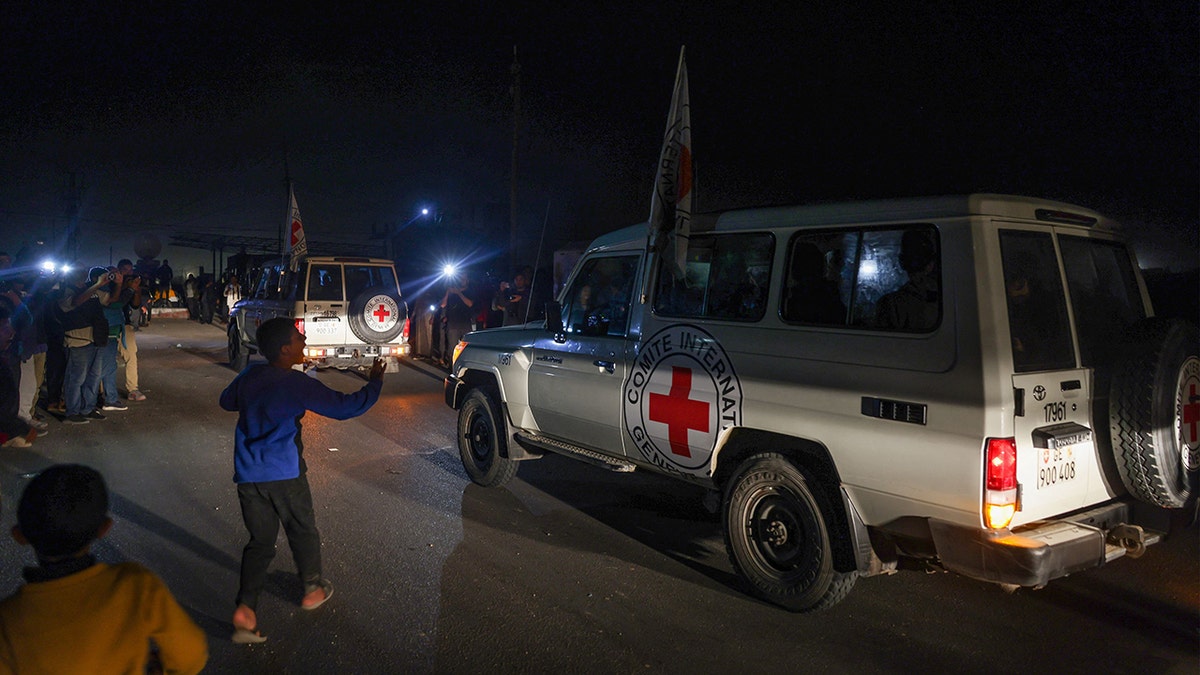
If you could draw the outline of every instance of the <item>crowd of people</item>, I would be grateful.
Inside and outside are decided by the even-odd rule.
[[[49,431],[46,415],[54,415],[67,424],[84,424],[105,419],[105,413],[128,410],[126,401],[143,401],[147,398],[140,390],[137,358],[136,325],[144,301],[141,275],[135,274],[132,261],[122,258],[115,267],[73,265],[57,275],[30,266],[13,268],[10,256],[0,253],[0,400],[0,436],[4,447],[28,447]],[[117,380],[120,364],[124,364],[124,401]]]
[[[0,603],[0,672],[200,672],[208,657],[207,638],[156,575],[134,562],[110,565],[96,560],[90,548],[112,528],[104,479],[96,470],[75,463],[50,466],[31,480],[21,497],[12,537],[33,549],[37,564],[24,570],[25,584]],[[0,383],[3,406],[0,432],[4,447],[29,447],[47,432],[47,414],[68,423],[85,424],[106,418],[104,412],[128,409],[116,384],[119,360],[127,364],[126,400],[146,400],[136,386],[135,312],[144,303],[141,278],[127,259],[110,268],[73,266],[55,276],[33,268],[11,269],[11,258],[0,252]],[[234,643],[265,642],[256,612],[280,525],[286,531],[305,592],[300,608],[313,611],[330,599],[334,587],[321,573],[320,541],[300,447],[300,419],[308,409],[340,420],[363,414],[379,399],[385,362],[377,359],[363,389],[351,395],[336,391],[292,368],[304,360],[304,337],[288,319],[272,319],[259,326],[259,347],[269,363],[252,365],[241,372],[219,397],[221,407],[238,413],[233,454],[238,496],[248,534],[232,620]],[[241,294],[235,277],[224,284],[223,300],[232,304]]]
[[[443,287],[420,297],[413,305],[414,334],[413,346],[415,354],[428,357],[440,366],[449,367],[453,349],[463,335],[474,330],[526,323],[544,318],[545,303],[552,298],[551,282],[547,275],[535,272],[531,266],[524,266],[516,271],[511,280],[498,280],[491,276],[474,276],[468,272],[460,272],[446,277]]]

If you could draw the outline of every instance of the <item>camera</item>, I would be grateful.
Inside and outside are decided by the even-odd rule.
[[[116,279],[116,273],[114,272],[108,272],[107,275],[107,279],[110,281],[115,281]]]

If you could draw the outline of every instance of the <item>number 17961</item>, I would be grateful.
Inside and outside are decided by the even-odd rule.
[[[1046,403],[1043,407],[1046,422],[1058,422],[1065,421],[1067,414],[1065,402]]]

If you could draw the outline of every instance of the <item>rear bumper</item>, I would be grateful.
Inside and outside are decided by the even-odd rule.
[[[1127,547],[1110,541],[1110,534],[1121,527],[1122,534],[1128,534],[1127,526],[1145,527],[1143,545],[1156,543],[1169,526],[1169,517],[1165,511],[1129,500],[1119,500],[1051,521],[1045,521],[1013,531],[989,531],[931,519],[929,526],[938,557],[946,569],[980,580],[1013,585],[1039,587],[1056,578],[1099,566],[1126,554]]]
[[[340,369],[359,368],[371,368],[376,357],[383,358],[387,364],[386,372],[392,373],[399,371],[399,359],[408,356],[410,352],[410,346],[406,343],[401,345],[387,345],[389,353],[381,356],[379,346],[371,345],[350,349],[344,348],[306,347],[306,361],[310,364],[319,368],[336,368]]]

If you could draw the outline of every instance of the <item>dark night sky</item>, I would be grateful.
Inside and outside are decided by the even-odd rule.
[[[85,187],[80,213],[87,254],[131,256],[135,234],[220,231],[272,236],[285,211],[284,150],[310,240],[368,232],[373,225],[405,223],[424,202],[443,210],[443,230],[464,247],[480,240],[463,223],[507,237],[511,115],[509,64],[517,44],[522,68],[523,130],[518,203],[531,254],[548,208],[548,248],[644,219],[679,47],[687,44],[699,208],[979,191],[1027,194],[1076,202],[1122,219],[1134,234],[1144,266],[1196,267],[1200,213],[1200,28],[1196,2],[866,3],[638,3],[445,3],[389,8],[343,3],[268,11],[251,2],[87,3],[71,10],[54,3],[6,3],[0,10],[0,219],[5,247],[16,250],[28,235],[50,238],[64,226],[64,185],[73,172]]]

